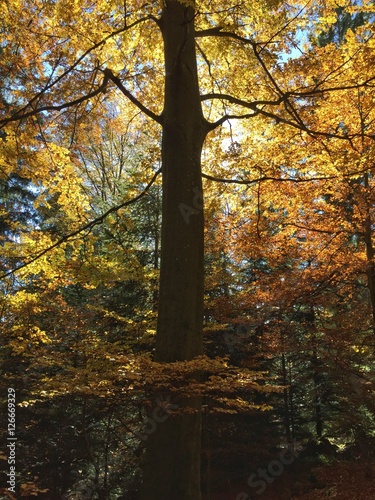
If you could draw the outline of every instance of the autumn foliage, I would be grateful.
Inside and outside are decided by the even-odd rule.
[[[1,400],[4,405],[8,386],[17,392],[17,464],[20,497],[61,498],[136,498],[142,481],[142,462],[148,439],[161,422],[200,411],[191,401],[202,401],[202,491],[213,498],[216,490],[228,488],[236,496],[253,469],[269,462],[278,450],[297,442],[304,470],[338,459],[344,475],[354,457],[370,467],[374,456],[375,253],[374,239],[375,201],[375,6],[371,0],[224,2],[220,0],[178,1],[6,0],[2,9],[0,52],[0,275],[0,340]],[[167,9],[179,9],[183,3],[187,31],[194,29],[199,99],[202,111],[202,173],[204,208],[204,355],[167,363],[154,356],[160,306],[160,259],[163,243],[161,227],[166,188],[166,124],[165,80],[174,67],[164,68]],[[202,209],[193,196],[185,206],[181,224],[194,224]],[[0,469],[7,474],[5,420],[0,455]],[[326,487],[333,478],[329,468],[316,473]],[[315,494],[295,488],[291,479],[290,493],[313,499]],[[342,482],[333,487],[346,499]],[[192,70],[182,64],[181,78]]]

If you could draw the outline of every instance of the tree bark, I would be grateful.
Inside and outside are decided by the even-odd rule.
[[[289,397],[288,392],[291,388],[287,388],[288,384],[287,371],[285,354],[283,353],[281,357],[282,365],[282,377],[284,388],[283,392],[284,400],[284,426],[286,435],[287,443],[290,444],[292,443],[291,431],[290,418]]]
[[[159,362],[169,362],[190,360],[203,352],[203,293],[204,225],[201,171],[201,153],[208,126],[202,112],[198,81],[194,34],[194,9],[176,1],[166,1],[160,22],[164,43],[166,77],[165,82],[165,99],[162,117],[163,132],[162,149],[163,194],[162,213],[161,256],[158,317],[155,360]],[[188,405],[193,411],[176,416],[171,414],[165,422],[158,423],[154,433],[147,438],[144,468],[144,480],[141,493],[141,500],[200,500],[200,466],[201,402],[199,398],[169,401],[180,406],[180,411]]]
[[[372,239],[372,223],[370,211],[368,207],[367,212],[367,216],[365,221],[364,234],[364,240],[366,248],[367,268],[366,275],[367,273],[367,285],[369,292],[369,300],[371,308],[372,318],[372,329],[375,336],[375,264],[374,262],[375,252]],[[367,191],[369,188],[369,182],[368,173],[365,173],[364,178],[364,184]]]

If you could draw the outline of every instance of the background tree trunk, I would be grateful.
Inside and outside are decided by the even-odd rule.
[[[372,328],[375,336],[375,268],[374,259],[375,253],[372,238],[372,223],[370,211],[370,207],[367,210],[367,215],[364,226],[364,240],[366,248],[367,266],[367,285],[369,292],[369,301],[371,306],[372,318],[373,325]],[[368,173],[365,173],[364,178],[364,183],[366,190],[369,190],[369,177]]]
[[[201,168],[201,150],[208,128],[201,109],[197,72],[194,33],[194,9],[183,5],[177,1],[166,1],[161,20],[164,43],[166,73],[162,151],[163,191],[160,286],[155,360],[161,362],[170,362],[182,360],[189,360],[202,353],[203,303],[204,280],[203,275],[204,240],[204,225]],[[193,408],[193,412],[170,416],[165,422],[159,423],[155,431],[147,440],[144,470],[144,481],[141,496],[142,500],[200,500],[200,465],[201,403],[199,397],[170,402],[179,405],[181,410],[186,406]]]

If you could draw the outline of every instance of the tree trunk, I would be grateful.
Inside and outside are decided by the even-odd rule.
[[[315,418],[316,438],[322,438],[323,428],[322,404],[321,402],[321,377],[319,373],[319,363],[316,351],[314,351],[313,356],[313,367],[314,371],[313,375],[314,387],[314,400],[315,414]]]
[[[322,377],[320,372],[321,368],[316,346],[317,342],[315,335],[314,334],[313,340],[314,344],[312,358],[313,375],[314,389],[314,399],[315,417],[316,437],[321,439],[323,431],[323,425],[322,402],[322,392],[323,394],[322,385]]]
[[[286,361],[285,354],[283,353],[281,358],[282,362],[282,374],[283,386],[285,387],[283,391],[284,401],[284,424],[286,435],[287,443],[290,444],[292,443],[291,430],[290,418],[289,397],[288,393],[291,387],[287,388],[288,384]]]
[[[289,397],[290,419],[291,433],[292,443],[295,438],[296,419],[294,403],[294,394],[293,396],[294,388],[294,379],[292,375],[292,367],[290,361],[289,364]]]
[[[163,124],[162,159],[163,188],[160,284],[155,360],[159,362],[169,362],[189,360],[203,353],[203,291],[204,223],[201,172],[201,151],[208,127],[202,113],[198,82],[194,34],[194,9],[176,1],[166,1],[160,23],[163,35],[166,71],[164,111],[162,116]],[[201,403],[199,397],[187,400],[171,400],[171,404],[179,404],[181,411],[185,405],[192,407],[195,411],[174,416],[170,414],[166,421],[158,424],[154,432],[150,434],[146,443],[146,452],[144,468],[144,481],[141,494],[141,500],[200,500],[200,465]]]
[[[367,266],[367,285],[369,292],[369,299],[371,307],[372,317],[372,327],[374,335],[375,333],[375,266],[374,259],[375,253],[373,244],[372,239],[372,223],[370,211],[368,207],[367,212],[367,216],[365,222],[365,226],[364,239],[366,248]],[[364,183],[367,190],[369,189],[369,184],[368,173],[365,173],[364,178]]]

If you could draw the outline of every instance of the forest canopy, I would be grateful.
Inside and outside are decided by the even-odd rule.
[[[341,465],[358,458],[369,464],[375,435],[374,401],[375,305],[374,189],[375,159],[375,3],[371,0],[278,1],[166,0],[4,0],[0,25],[0,309],[0,399],[4,412],[0,450],[1,498],[96,499],[188,500],[219,499],[219,491],[243,500],[255,493],[250,474],[286,450],[297,450],[304,469],[336,459]],[[16,491],[6,480],[10,465],[6,416],[10,388],[16,394],[17,468]],[[344,499],[345,485],[335,485]],[[295,498],[302,492],[293,484]]]

